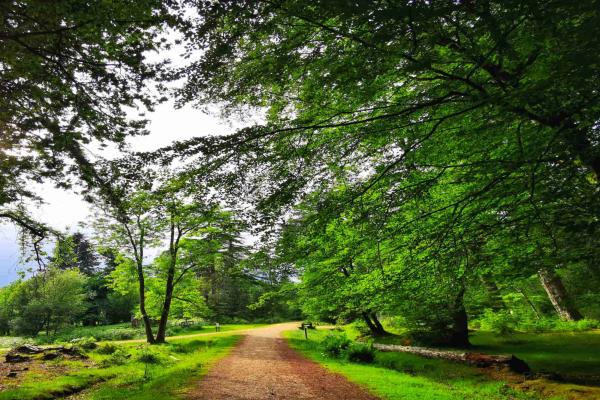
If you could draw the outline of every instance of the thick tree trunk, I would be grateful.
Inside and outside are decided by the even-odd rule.
[[[365,322],[374,336],[379,336],[386,335],[387,333],[377,318],[375,313],[371,312],[372,313],[366,312],[362,312],[361,314]]]
[[[371,315],[371,318],[377,330],[377,334],[380,335],[385,335],[389,334],[385,330],[383,326],[378,319],[378,318],[375,312],[373,312],[369,315]]]
[[[468,335],[468,316],[463,302],[465,289],[463,288],[458,292],[452,311],[452,329],[450,333],[448,344],[453,347],[466,348],[471,346]]]
[[[582,319],[582,316],[572,303],[560,278],[554,271],[546,268],[538,270],[538,275],[541,283],[560,318],[567,321],[576,321]]]
[[[363,319],[369,328],[372,333],[375,333],[377,329],[371,320],[367,312],[362,312],[361,314],[363,318]]]

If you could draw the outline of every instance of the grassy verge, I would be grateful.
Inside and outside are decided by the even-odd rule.
[[[330,370],[339,373],[383,398],[392,400],[399,399],[407,400],[434,399],[446,400],[479,399],[483,400],[532,399],[541,398],[534,394],[521,392],[512,388],[505,382],[492,379],[477,369],[464,365],[438,360],[431,360],[404,353],[377,353],[374,364],[357,364],[324,355],[319,344],[329,332],[317,330],[309,332],[309,340],[304,340],[304,335],[300,330],[287,332],[285,336],[292,347],[308,357],[320,363]],[[561,397],[543,397],[548,399]]]
[[[72,327],[66,328],[53,335],[47,335],[41,334],[35,338],[12,337],[0,337],[0,348],[9,348],[19,343],[30,342],[41,345],[45,344],[62,343],[69,342],[74,339],[92,337],[99,341],[120,341],[142,339],[146,338],[143,328],[132,328],[129,323],[87,327]],[[197,325],[188,327],[170,326],[167,331],[168,337],[176,336],[191,335],[216,332],[214,325]],[[265,326],[268,324],[225,324],[220,327],[220,332],[226,332],[256,328],[257,327]]]
[[[589,381],[600,386],[600,330],[583,332],[527,333],[517,333],[505,336],[499,336],[490,332],[477,332],[471,336],[471,340],[476,350],[492,354],[513,354],[526,361],[535,372],[551,374],[556,374],[579,381]]]
[[[110,400],[129,399],[139,400],[174,399],[193,380],[207,372],[209,366],[228,352],[238,340],[239,336],[228,335],[184,340],[176,340],[164,345],[150,346],[135,343],[118,345],[110,344],[101,345],[98,349],[89,351],[90,360],[56,360],[43,364],[44,368],[35,367],[37,362],[31,363],[34,367],[12,387],[8,387],[0,393],[0,400],[19,400],[50,399],[81,391],[78,399],[98,400],[103,399]]]

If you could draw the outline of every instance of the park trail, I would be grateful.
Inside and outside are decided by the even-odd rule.
[[[376,400],[376,397],[357,385],[348,381],[342,376],[329,371],[312,361],[305,358],[291,348],[281,336],[282,331],[297,329],[298,323],[285,323],[247,331],[238,345],[224,358],[214,365],[203,379],[186,393],[186,398],[190,400],[245,400],[284,399],[305,400],[312,399],[335,400]]]

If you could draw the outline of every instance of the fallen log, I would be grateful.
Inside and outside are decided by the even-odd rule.
[[[6,363],[18,363],[30,361],[32,358],[28,356],[24,356],[19,354],[9,352],[5,355],[5,359]]]
[[[12,352],[16,353],[25,354],[38,354],[43,352],[44,350],[43,348],[33,345],[29,344],[25,344],[17,347],[12,350]]]
[[[68,346],[40,347],[27,344],[16,347],[8,352],[5,356],[7,363],[15,363],[28,361],[32,359],[31,355],[42,354],[42,359],[49,360],[56,358],[60,355],[65,355],[70,357],[83,359],[88,358],[77,346]]]
[[[479,367],[506,366],[512,371],[523,374],[531,372],[529,366],[522,360],[513,355],[492,355],[474,352],[464,352],[443,350],[421,347],[396,345],[378,344],[374,344],[373,347],[380,351],[387,352],[404,352],[414,354],[428,358],[442,359],[470,364]]]

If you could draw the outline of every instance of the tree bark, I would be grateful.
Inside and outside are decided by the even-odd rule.
[[[361,314],[365,322],[374,336],[379,336],[386,335],[387,333],[377,318],[375,313],[371,312],[362,312]]]
[[[464,304],[464,294],[465,290],[463,287],[457,295],[451,311],[452,321],[452,327],[449,338],[449,345],[454,347],[465,348],[471,347],[468,335],[468,316]]]
[[[176,260],[176,255],[172,255],[167,277],[165,297],[162,309],[161,316],[157,333],[156,339],[156,343],[164,343],[166,338],[166,331],[170,309],[172,301],[174,285],[175,266]]]
[[[136,217],[136,223],[139,230],[139,242],[136,241],[126,221],[122,223],[127,233],[134,253],[138,278],[139,300],[139,307],[144,325],[147,342],[151,344],[155,342],[155,339],[152,330],[150,318],[148,317],[145,305],[145,281],[143,267],[145,232],[140,222],[140,218]]]
[[[378,319],[378,318],[375,312],[371,312],[371,318],[377,330],[377,334],[380,335],[385,335],[389,334],[385,330],[383,326]]]
[[[375,333],[377,329],[371,320],[367,312],[362,312],[361,314],[363,318],[363,319],[373,334],[374,333]]]
[[[137,266],[140,302],[139,306],[142,317],[144,324],[147,342],[151,344],[155,343],[155,339],[152,330],[151,326],[151,322],[147,314],[145,306],[145,282],[142,263],[138,260]]]
[[[543,268],[538,271],[539,279],[557,313],[562,320],[569,321],[578,321],[583,317],[572,303],[564,286],[559,276],[553,271],[547,268]]]
[[[177,255],[179,247],[179,243],[182,233],[179,227],[171,219],[170,240],[169,245],[170,261],[167,273],[167,279],[165,291],[165,298],[164,300],[156,338],[156,343],[164,343],[166,338],[166,332],[170,308],[172,301],[175,283],[175,275],[177,260]]]

